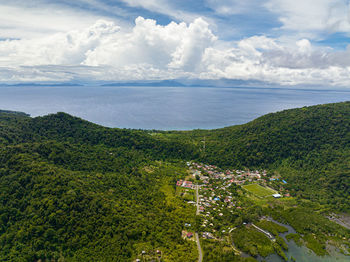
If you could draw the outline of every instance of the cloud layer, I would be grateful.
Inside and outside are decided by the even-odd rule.
[[[179,1],[154,0],[146,2],[135,0],[119,0],[128,8],[142,8],[151,12],[167,15],[176,21],[164,23],[138,16],[131,26],[109,16],[115,12],[110,3],[97,0],[78,0],[76,4],[88,6],[100,11],[93,14],[86,10],[61,7],[49,17],[45,12],[54,10],[57,5],[49,0],[34,0],[36,4],[45,2],[47,9],[41,10],[30,5],[20,8],[15,4],[11,6],[4,4],[0,0],[1,14],[6,10],[19,15],[15,17],[1,18],[3,27],[0,26],[0,45],[0,82],[69,81],[105,81],[165,79],[182,78],[258,80],[286,85],[307,84],[349,86],[350,82],[350,47],[341,51],[316,42],[328,35],[336,33],[346,35],[350,33],[348,1],[344,0],[274,0],[258,1],[254,0],[238,1],[203,0],[202,6],[212,11],[201,15],[196,14],[191,7],[179,9]],[[279,23],[267,34],[246,35],[237,39],[228,39],[220,33],[228,29],[220,30],[220,23],[213,18],[213,14],[222,18],[251,13],[253,9],[271,13]],[[231,32],[239,32],[239,25],[233,23]],[[66,22],[59,14],[63,11],[67,16]],[[41,26],[40,19],[49,22]],[[14,29],[16,25],[21,25],[19,31]],[[28,21],[27,32],[24,20]]]

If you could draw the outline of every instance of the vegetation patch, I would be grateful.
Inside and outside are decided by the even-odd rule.
[[[246,226],[235,229],[232,233],[232,238],[235,245],[239,249],[255,257],[260,254],[261,256],[265,257],[269,255],[274,253],[274,249],[272,241],[266,236],[262,233],[256,230],[251,227],[244,227]]]
[[[231,245],[225,242],[220,241],[216,240],[203,239],[201,240],[201,244],[203,251],[203,261],[206,262],[219,262],[217,261],[224,262],[252,262],[257,261],[253,258],[249,257],[250,258],[245,258],[235,255],[234,251]]]
[[[307,247],[313,251],[314,251],[316,255],[321,256],[329,255],[326,249],[326,244],[322,239],[318,239],[314,234],[308,234],[304,236],[303,235],[303,239],[306,243],[306,247]]]
[[[303,242],[302,244],[301,236],[298,234],[291,233],[291,234],[286,235],[286,239],[289,241],[293,240],[296,244],[298,246],[302,246]]]
[[[257,226],[271,233],[275,236],[277,236],[280,234],[278,233],[283,233],[288,232],[288,229],[285,227],[275,223],[271,221],[265,220],[261,220],[255,224],[257,225]]]

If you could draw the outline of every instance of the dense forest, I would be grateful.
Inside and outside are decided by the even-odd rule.
[[[25,115],[6,112],[1,114],[0,127],[1,140],[0,157],[0,261],[32,261],[47,259],[59,261],[127,261],[144,251],[151,253],[158,249],[164,250],[163,257],[171,261],[194,261],[196,257],[195,244],[184,241],[181,237],[181,228],[185,222],[194,223],[194,210],[180,202],[166,201],[166,197],[162,190],[163,186],[174,185],[175,179],[185,173],[184,164],[177,162],[176,158],[190,158],[193,153],[191,146],[173,142],[160,143],[143,132],[117,129],[107,129],[61,113],[33,119]]]
[[[169,132],[159,133],[159,137],[166,137],[170,140],[177,141],[188,141],[200,150],[200,158],[203,162],[217,165],[221,167],[244,168],[265,168],[283,176],[288,182],[287,188],[295,195],[328,204],[336,209],[350,212],[350,102],[339,103],[322,105],[282,111],[282,112],[268,114],[246,124],[214,130],[196,130],[185,132]]]
[[[64,113],[32,118],[24,113],[5,111],[0,112],[0,261],[36,261],[40,260],[67,261],[129,261],[138,257],[143,250],[150,259],[156,256],[156,250],[161,250],[163,261],[197,261],[196,243],[182,239],[181,233],[184,223],[191,223],[195,228],[198,223],[193,206],[188,206],[173,196],[176,180],[187,176],[185,161],[194,160],[217,165],[223,168],[264,168],[288,181],[287,187],[294,197],[314,200],[330,210],[350,212],[350,102],[288,110],[266,115],[244,125],[214,130],[198,130],[183,132],[146,131],[102,127]],[[284,217],[277,211],[271,212],[271,216]],[[232,255],[217,255],[230,261]]]

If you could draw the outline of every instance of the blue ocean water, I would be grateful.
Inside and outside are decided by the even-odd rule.
[[[312,105],[345,101],[350,100],[350,89],[340,89],[330,88],[326,89],[294,88],[255,88],[233,87],[229,88],[209,87],[128,87],[72,86],[47,87],[39,86],[0,86],[0,109],[22,111],[35,116],[58,112],[66,112],[98,124],[111,127],[145,129],[172,130],[210,129],[246,123],[264,114],[281,110]]]

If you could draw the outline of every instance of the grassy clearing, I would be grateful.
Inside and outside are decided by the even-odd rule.
[[[186,201],[196,201],[195,190],[191,189],[184,188],[178,187],[176,189],[176,195],[181,197],[182,198]]]
[[[258,184],[250,184],[248,185],[244,185],[243,188],[252,193],[258,197],[263,198],[272,196],[272,194],[276,194],[278,192],[274,190],[273,189],[261,186]]]

